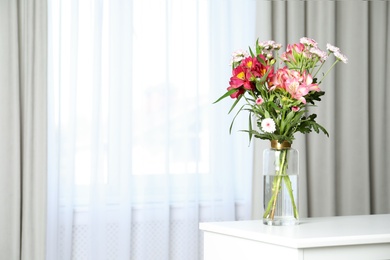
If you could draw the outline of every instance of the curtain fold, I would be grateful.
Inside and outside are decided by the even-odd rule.
[[[226,91],[231,71],[229,63],[232,52],[255,40],[254,1],[220,0],[212,1],[152,0],[110,1],[104,0],[66,1],[50,0],[49,5],[49,120],[48,233],[47,259],[170,259],[202,259],[202,236],[198,228],[199,222],[210,221],[249,219],[251,208],[251,147],[239,145],[248,142],[245,134],[235,133],[229,134],[230,116],[226,116],[230,106],[229,102],[211,104]],[[253,19],[236,21],[231,20],[238,8],[246,10]],[[247,127],[243,120],[237,119],[235,130]]]
[[[389,3],[385,1],[308,1],[271,2],[258,0],[257,10],[268,14],[259,21],[272,21],[272,23],[257,23],[257,30],[262,39],[272,39],[283,44],[298,42],[304,36],[317,40],[320,48],[325,49],[327,42],[337,46],[349,57],[348,64],[337,67],[326,79],[321,87],[326,93],[317,107],[310,109],[318,114],[317,121],[329,131],[330,137],[313,133],[304,136],[298,135],[294,145],[300,152],[300,188],[301,194],[300,201],[302,216],[324,216],[390,213],[389,190],[389,162],[386,158],[388,154],[389,138],[387,134],[389,130],[389,108],[386,101],[389,96],[387,75],[389,68]],[[258,153],[268,145],[260,142],[256,148],[255,159],[262,156]],[[261,213],[260,204],[255,204],[257,214]],[[261,183],[256,181],[254,189],[261,189]],[[261,170],[258,164],[257,171]]]
[[[0,1],[0,33],[2,37],[0,41],[0,87],[1,91],[0,114],[1,133],[0,138],[0,162],[2,166],[0,170],[0,203],[1,207],[0,222],[0,259],[44,259],[45,255],[46,229],[46,125],[46,55],[47,51],[46,22],[46,1]]]

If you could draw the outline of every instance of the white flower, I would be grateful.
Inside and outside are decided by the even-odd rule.
[[[268,133],[272,133],[276,130],[275,121],[274,123],[273,119],[269,118],[264,118],[266,119],[263,119],[261,123],[261,127],[263,131]]]
[[[348,60],[348,58],[343,54],[337,51],[338,52],[334,52],[335,57],[339,60],[340,60],[344,63],[346,64]]]
[[[311,53],[316,55],[322,60],[320,61],[325,61],[327,58],[328,57],[326,52],[323,51],[316,47],[314,47],[309,50],[310,52]]]
[[[267,41],[262,41],[258,43],[258,46],[265,49],[266,50],[272,50],[273,44],[275,44],[275,42],[271,40]]]
[[[339,48],[328,43],[327,44],[327,50],[333,53],[335,52],[339,52]]]
[[[275,50],[279,50],[282,46],[281,44],[274,42],[276,41],[270,40],[268,41],[262,41],[258,42],[258,46],[262,48],[264,52],[264,50],[267,50],[271,51]]]
[[[234,52],[233,51],[232,58],[230,65],[233,63],[238,63],[242,60],[250,56],[248,52],[243,50],[238,50]]]
[[[303,37],[300,39],[300,43],[311,47],[317,47],[318,43],[313,39],[305,37]]]
[[[276,50],[277,50],[281,49],[282,45],[278,43],[274,43],[273,45],[273,49]]]
[[[261,53],[269,59],[273,57],[273,55],[272,50],[263,49],[265,50],[261,51],[263,52]]]

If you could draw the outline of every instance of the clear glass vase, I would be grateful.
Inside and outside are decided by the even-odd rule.
[[[299,152],[295,149],[291,148],[291,144],[287,142],[279,143],[276,140],[271,142],[271,148],[264,149],[263,158],[263,192],[264,208],[263,223],[267,225],[278,226],[295,225],[299,224],[298,203],[298,197],[299,193],[298,188],[299,160]]]

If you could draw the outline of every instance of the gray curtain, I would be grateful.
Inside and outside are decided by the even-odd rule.
[[[326,49],[326,42],[340,47],[342,52],[349,57],[348,64],[338,64],[321,87],[326,93],[322,100],[314,110],[318,116],[318,122],[325,126],[330,134],[329,138],[321,134],[311,133],[307,135],[299,135],[293,145],[300,151],[300,210],[303,217],[390,213],[390,104],[390,83],[387,77],[390,73],[390,2],[386,1],[257,1],[257,34],[262,40],[272,39],[283,44],[298,42],[304,36],[315,39],[322,49]],[[254,218],[261,217],[261,166],[262,150],[270,145],[264,141],[256,141],[255,154],[254,195]]]
[[[27,260],[36,259],[45,259],[46,193],[46,55],[47,51],[46,36],[46,0],[0,0],[0,259],[8,260],[23,259]]]

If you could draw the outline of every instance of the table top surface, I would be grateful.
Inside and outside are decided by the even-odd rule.
[[[301,219],[299,225],[291,226],[267,226],[262,223],[262,220],[244,221],[216,222],[206,222],[199,225],[200,229],[206,232],[216,233],[258,241],[273,244],[295,248],[305,248],[369,244],[390,243],[390,214],[382,214],[378,215],[346,216]]]

